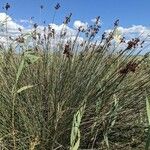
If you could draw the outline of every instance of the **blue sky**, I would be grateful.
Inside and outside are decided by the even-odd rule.
[[[51,23],[54,12],[54,5],[58,2],[60,3],[61,7],[57,14],[56,15],[55,23],[61,24],[62,23],[65,16],[71,12],[73,13],[71,25],[72,25],[73,21],[78,20],[80,20],[84,22],[91,22],[89,21],[99,15],[99,16],[101,16],[102,23],[103,21],[102,27],[106,29],[111,27],[115,19],[119,18],[120,20],[120,25],[124,27],[129,27],[133,25],[141,25],[149,27],[150,25],[149,16],[150,18],[149,6],[150,8],[150,0],[58,0],[60,1],[54,0],[1,0],[0,2],[0,6],[3,6],[6,2],[10,3],[11,7],[9,11],[9,15],[14,19],[18,21],[21,19],[28,19],[33,16],[35,17],[35,22],[39,22],[40,18],[43,22],[45,19],[47,23]],[[44,7],[41,18],[40,15],[40,5],[43,5]],[[2,8],[1,7],[1,12],[3,12]]]

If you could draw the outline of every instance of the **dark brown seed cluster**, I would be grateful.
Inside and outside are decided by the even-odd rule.
[[[20,28],[17,29],[19,30],[17,31],[22,32],[22,29]]]
[[[33,27],[36,29],[38,26],[38,24],[36,23],[34,23]]]
[[[6,10],[6,11],[10,8],[10,4],[8,3],[6,3],[5,7],[2,8]]]
[[[41,4],[40,9],[43,9],[45,7],[42,5]]]
[[[70,13],[69,16],[66,16],[64,22],[63,23],[67,25],[70,21],[71,19],[72,13]]]
[[[126,43],[125,38],[126,37],[122,37],[120,40],[120,43]]]
[[[119,19],[117,19],[114,23],[114,27],[118,27],[119,23]]]
[[[66,36],[67,32],[65,31],[63,32],[61,32],[60,35],[61,38]]]
[[[20,36],[14,40],[19,43],[24,43],[25,39],[21,36]]]
[[[54,6],[55,10],[58,10],[60,8],[60,4],[58,2],[55,7]]]
[[[139,38],[135,38],[131,40],[127,43],[128,45],[126,49],[129,50],[133,48],[136,48],[137,47],[139,42],[140,42],[140,39]]]
[[[55,38],[55,32],[56,34],[55,29],[53,29],[51,25],[48,25],[48,33],[47,37],[48,41],[51,37],[54,38]],[[45,35],[46,37],[46,34]]]
[[[96,16],[96,20],[94,24],[95,25],[90,25],[87,30],[85,34],[87,35],[85,36],[90,38],[90,39],[95,37],[96,35],[99,31],[99,29],[102,27],[99,25],[100,17],[99,15],[97,18]]]
[[[139,63],[135,62],[131,62],[133,61],[129,62],[126,66],[121,69],[120,69],[119,73],[123,75],[128,74],[126,73],[133,72],[134,73],[135,72],[137,67],[138,67]]]
[[[81,25],[78,29],[79,32],[85,32],[85,30]]]
[[[70,43],[66,43],[65,45],[63,54],[66,55],[67,59],[68,58],[72,57],[71,48],[69,44]]]
[[[106,38],[106,33],[105,31],[102,35],[102,36],[101,40],[105,40]]]

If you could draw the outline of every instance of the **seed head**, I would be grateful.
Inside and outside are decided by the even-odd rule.
[[[10,7],[9,3],[6,3],[5,8],[6,12]]]
[[[70,21],[71,19],[72,13],[70,13],[69,16],[66,16],[64,22],[63,23],[67,25]]]
[[[33,26],[35,29],[39,26],[37,24],[36,22]]]
[[[19,43],[24,43],[25,40],[24,39],[22,36],[20,36],[14,40],[17,41]]]
[[[17,29],[19,30],[17,31],[22,32],[22,29],[20,28]]]
[[[63,54],[65,54],[67,58],[73,57],[72,56],[71,49],[69,44],[68,41],[65,45]]]
[[[114,23],[114,27],[117,27],[119,24],[119,19],[117,19]]]
[[[131,50],[129,49],[136,48],[137,47],[139,42],[140,42],[140,39],[138,38],[136,38],[131,40],[127,43],[128,45],[126,49],[127,50]]]
[[[41,4],[40,9],[43,9],[45,7],[42,5]]]
[[[61,7],[59,3],[57,3],[55,7],[55,10],[57,10]]]
[[[138,67],[139,63],[135,62],[129,62],[124,68],[120,69],[119,73],[123,75],[124,74],[128,74],[126,73],[133,72],[134,73],[135,72],[137,67]]]

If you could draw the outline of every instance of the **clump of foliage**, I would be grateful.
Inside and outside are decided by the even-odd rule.
[[[1,44],[0,51],[0,149],[11,149],[15,150],[20,149],[28,149],[32,150],[51,149],[68,149],[72,150],[83,149],[144,149],[147,136],[147,132],[148,126],[146,112],[145,91],[149,92],[149,53],[139,56],[140,52],[144,49],[143,42],[138,38],[133,39],[126,41],[124,37],[119,38],[117,47],[126,42],[126,46],[119,49],[113,46],[113,41],[116,37],[119,20],[115,21],[114,26],[111,32],[102,34],[101,42],[96,42],[94,39],[100,28],[99,21],[100,17],[97,17],[95,23],[86,29],[79,27],[75,39],[69,39],[65,40],[66,33],[65,29],[70,21],[72,13],[64,19],[64,27],[60,35],[56,35],[55,29],[51,26],[45,27],[43,32],[38,32],[38,25],[35,23],[32,31],[27,34],[20,29],[20,34],[12,39],[5,44]],[[81,43],[78,40],[80,34],[86,34],[86,40]],[[59,40],[59,44],[53,46],[51,42],[55,39]],[[59,9],[60,5],[56,4],[55,11]]]

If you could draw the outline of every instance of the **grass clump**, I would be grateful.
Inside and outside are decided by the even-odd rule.
[[[118,49],[113,47],[113,41],[115,38],[119,20],[115,21],[113,30],[109,33],[104,33],[100,42],[96,42],[94,39],[98,32],[100,27],[98,23],[100,18],[97,17],[96,22],[91,26],[86,29],[79,28],[75,39],[66,39],[64,32],[70,20],[72,13],[64,20],[64,26],[61,32],[62,34],[56,37],[55,29],[51,26],[45,27],[43,32],[38,32],[38,25],[34,24],[33,29],[30,33],[26,34],[21,33],[11,41],[7,41],[7,45],[1,45],[0,54],[0,145],[1,149],[27,149],[34,150],[47,149],[68,149],[72,150],[81,149],[144,149],[148,124],[146,115],[145,92],[149,87],[149,70],[147,66],[149,63],[149,53],[139,57],[141,50],[145,48],[140,45],[144,42],[137,38],[127,41],[122,37],[119,41],[118,46],[125,42],[127,47]],[[87,39],[81,43],[78,41],[79,35],[85,33]],[[58,44],[52,45],[53,40],[59,40]],[[31,44],[29,46],[29,39]]]

